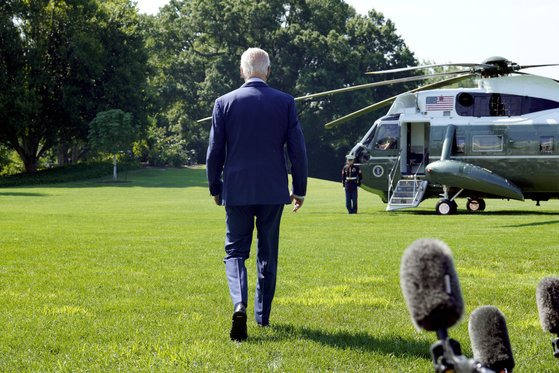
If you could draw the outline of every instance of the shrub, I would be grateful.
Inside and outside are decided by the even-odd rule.
[[[109,162],[87,162],[41,170],[34,173],[22,173],[0,177],[0,187],[6,187],[28,185],[45,184],[71,182],[97,178],[113,174],[113,165]],[[121,170],[127,170],[139,168],[138,162],[129,161],[120,165]]]
[[[148,141],[147,158],[150,165],[157,166],[170,166],[179,167],[191,163],[192,152],[186,149],[186,142],[178,131],[171,129],[167,129],[162,127],[158,127],[154,125],[148,129]]]

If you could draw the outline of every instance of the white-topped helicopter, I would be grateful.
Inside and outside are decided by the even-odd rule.
[[[391,104],[386,115],[376,120],[362,139],[350,151],[363,171],[362,187],[366,190],[378,194],[387,205],[387,211],[418,206],[423,200],[433,197],[442,197],[436,205],[436,213],[444,215],[454,214],[457,210],[456,197],[467,197],[466,207],[468,211],[481,211],[485,209],[485,198],[545,201],[559,196],[559,81],[520,71],[532,67],[557,66],[556,64],[521,66],[501,57],[493,57],[479,63],[428,65],[373,72],[368,74],[383,74],[450,66],[468,68],[463,70],[388,80],[298,97],[296,101],[314,99],[328,95],[360,89],[450,75],[454,76],[435,83],[425,85],[374,104],[326,124],[329,128]],[[477,88],[441,88],[473,77],[477,78]]]
[[[364,137],[350,152],[361,166],[364,175],[362,185],[364,189],[380,195],[383,201],[388,203],[387,211],[418,206],[425,198],[442,196],[436,207],[436,213],[445,215],[457,212],[456,197],[467,197],[467,211],[480,211],[485,209],[485,198],[545,201],[551,198],[559,198],[559,82],[552,79],[520,72],[524,69],[554,65],[520,66],[501,57],[492,57],[479,64],[451,64],[422,66],[376,72],[372,74],[391,73],[440,66],[463,66],[469,69],[448,73],[427,75],[428,77],[450,74],[457,76],[398,95],[326,124],[331,127],[387,105],[392,104],[386,115],[376,120]],[[478,77],[476,88],[440,88],[472,77]]]

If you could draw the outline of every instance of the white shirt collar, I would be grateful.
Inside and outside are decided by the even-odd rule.
[[[252,77],[245,81],[245,83],[257,82],[261,82],[267,84],[264,80],[261,79],[256,77]]]

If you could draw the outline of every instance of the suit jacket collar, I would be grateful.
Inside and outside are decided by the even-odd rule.
[[[245,82],[241,87],[264,87],[268,86],[266,82],[261,79],[257,78],[251,78]]]

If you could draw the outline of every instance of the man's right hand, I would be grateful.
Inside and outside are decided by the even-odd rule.
[[[221,200],[220,195],[220,194],[213,196],[214,202],[215,200],[216,205],[220,206],[218,205],[221,205],[220,200]]]

